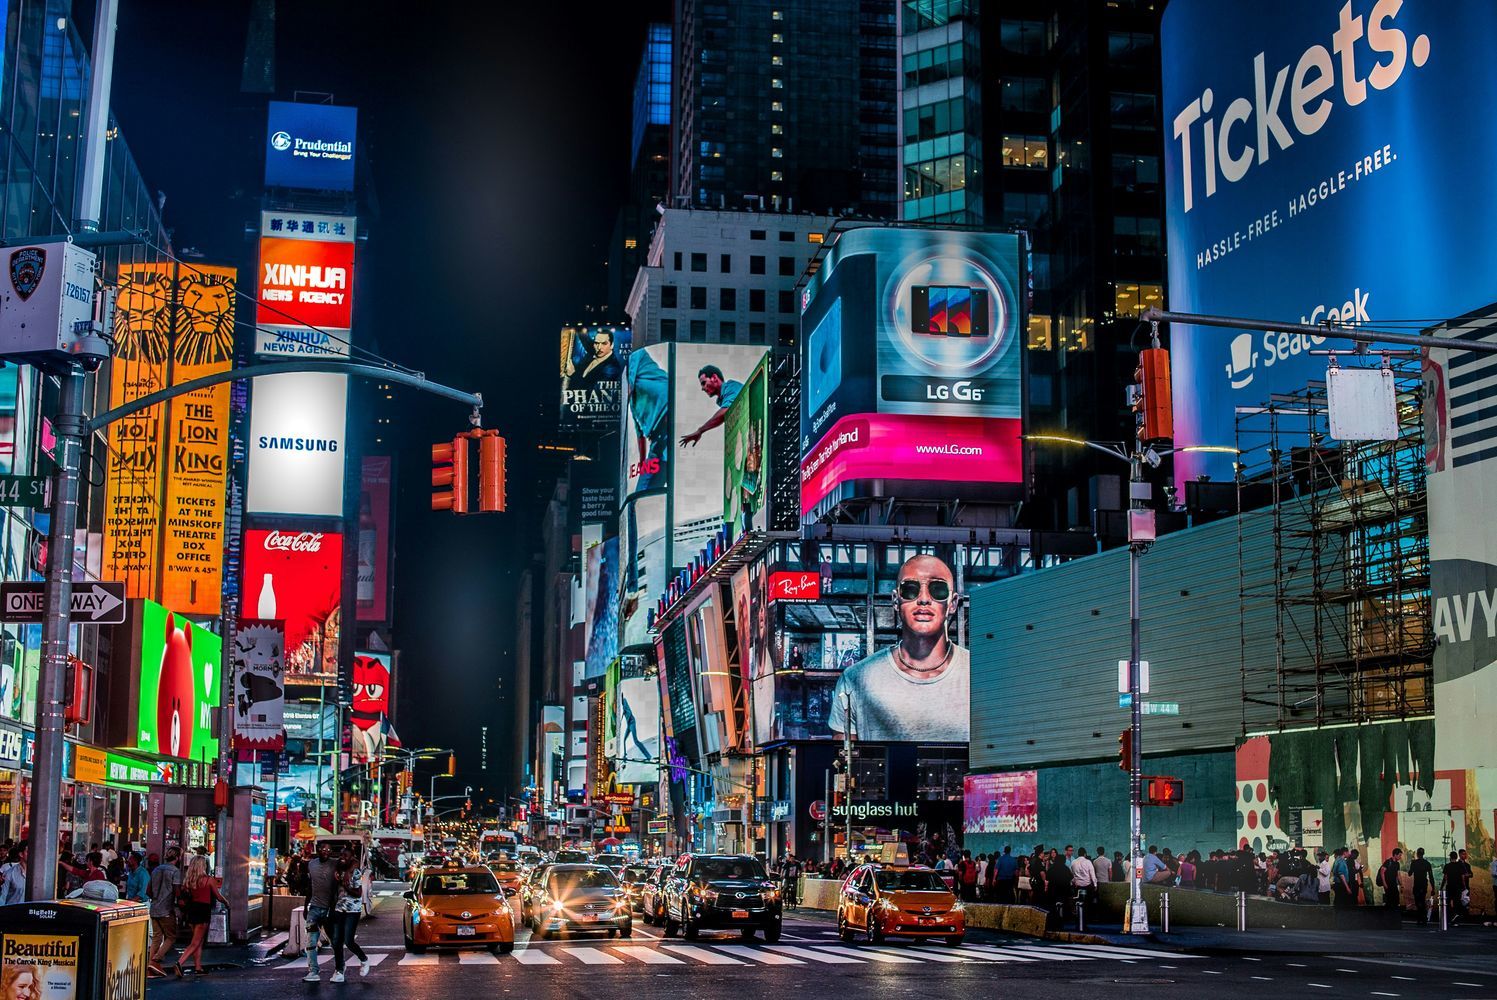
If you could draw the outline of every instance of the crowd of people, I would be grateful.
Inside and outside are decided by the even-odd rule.
[[[221,881],[214,873],[205,846],[194,847],[184,859],[182,850],[172,846],[161,855],[131,849],[119,850],[113,841],[91,844],[87,851],[77,851],[65,842],[60,846],[56,886],[59,896],[101,902],[131,901],[149,905],[151,932],[148,968],[149,977],[182,976],[191,962],[195,974],[204,976],[203,951],[216,904],[226,910]],[[28,840],[0,843],[0,905],[26,901],[26,880],[30,856]],[[187,941],[174,964],[165,961],[185,933]]]
[[[1244,892],[1287,902],[1348,907],[1376,905],[1411,911],[1421,925],[1433,920],[1440,898],[1445,899],[1451,924],[1469,918],[1473,872],[1467,850],[1451,851],[1438,877],[1422,847],[1409,854],[1396,847],[1381,864],[1371,869],[1357,849],[1316,850],[1313,857],[1304,848],[1258,854],[1246,848],[1177,854],[1152,844],[1142,860],[1144,883],[1229,893]],[[1028,853],[1014,854],[1010,845],[993,854],[933,850],[926,844],[911,861],[951,872],[958,895],[966,902],[1035,905],[1048,910],[1059,923],[1075,918],[1078,905],[1091,903],[1102,883],[1128,881],[1128,861],[1121,852],[1066,845],[1060,848],[1037,845]],[[788,885],[801,874],[841,880],[856,866],[841,857],[822,865],[789,856],[780,862],[777,869]],[[1492,882],[1497,886],[1497,862],[1492,861]]]

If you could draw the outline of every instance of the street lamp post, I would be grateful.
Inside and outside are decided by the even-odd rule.
[[[1155,539],[1152,518],[1139,518],[1135,511],[1153,511],[1147,506],[1151,491],[1143,475],[1144,463],[1157,467],[1162,457],[1178,452],[1211,451],[1236,453],[1237,449],[1217,446],[1191,446],[1162,450],[1140,446],[1130,449],[1116,443],[1102,443],[1064,435],[1032,434],[1023,436],[1026,441],[1090,448],[1129,464],[1128,540],[1130,650],[1128,664],[1128,692],[1130,699],[1130,751],[1129,758],[1130,840],[1129,901],[1125,914],[1124,933],[1148,934],[1147,906],[1142,896],[1144,848],[1142,826],[1141,722],[1142,718],[1140,560]]]

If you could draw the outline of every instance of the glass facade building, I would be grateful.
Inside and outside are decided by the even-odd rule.
[[[734,3],[680,0],[676,3],[672,138],[672,204],[678,207],[839,212],[889,218],[897,212],[897,75],[894,67],[896,23],[894,0],[744,0]]]
[[[0,181],[0,216],[5,240],[12,244],[73,232],[84,153],[83,146],[90,81],[88,47],[73,24],[70,5],[60,0],[0,0]],[[37,673],[41,657],[41,626],[6,624],[0,632],[0,837],[18,837],[26,822],[30,795],[29,726],[35,719]],[[101,760],[104,751],[90,746],[104,722],[98,709],[89,723],[70,727],[66,758],[72,762],[64,785],[62,831],[80,842],[96,842],[110,836],[130,841],[142,835],[144,809],[142,796],[93,774],[88,762]],[[0,472],[35,475],[47,471],[50,430],[42,416],[56,409],[57,381],[32,367],[9,364],[0,369]],[[156,248],[168,245],[154,201],[113,118],[108,130],[100,229],[141,231]],[[46,511],[0,506],[0,572],[7,581],[40,579],[45,551]],[[104,516],[102,476],[86,476],[81,490],[75,580],[98,578],[98,544]],[[70,644],[73,654],[95,667],[96,690],[102,691],[109,666],[109,640],[97,627],[75,626]],[[121,265],[156,262],[164,256],[148,244],[100,248],[101,279],[113,282]],[[96,408],[102,408],[108,393],[108,377],[90,375],[87,388]],[[103,455],[109,443],[98,434],[86,454]]]
[[[635,83],[631,135],[631,169],[636,168],[647,131],[651,126],[670,126],[671,66],[671,25],[662,23],[648,25],[644,51]]]

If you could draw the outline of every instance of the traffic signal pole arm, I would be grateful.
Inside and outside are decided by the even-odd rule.
[[[473,408],[475,420],[483,405],[482,394],[470,393],[428,380],[422,373],[410,373],[395,369],[366,364],[332,361],[305,360],[254,365],[203,376],[138,398],[109,410],[83,422],[84,434],[91,434],[127,416],[176,397],[219,384],[279,374],[317,372],[353,375],[396,383],[469,405]]]

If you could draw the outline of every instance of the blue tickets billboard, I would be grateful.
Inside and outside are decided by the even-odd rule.
[[[1169,307],[1181,311],[1311,324],[1326,320],[1379,325],[1456,316],[1497,299],[1497,244],[1488,236],[1497,218],[1497,187],[1489,177],[1497,154],[1497,131],[1486,125],[1497,107],[1497,77],[1487,69],[1491,40],[1497,36],[1497,4],[1358,0],[1266,0],[1230,5],[1213,0],[1171,0],[1161,23]],[[1240,332],[1178,326],[1172,331],[1176,444],[1234,444],[1234,406],[1251,406],[1324,377],[1327,359],[1309,354],[1321,340],[1269,330]],[[1176,456],[1178,479],[1231,478],[1230,456],[1196,453]]]
[[[357,132],[357,108],[350,107],[273,101],[269,103],[265,158],[265,182],[267,186],[317,190],[349,191],[353,190]]]

